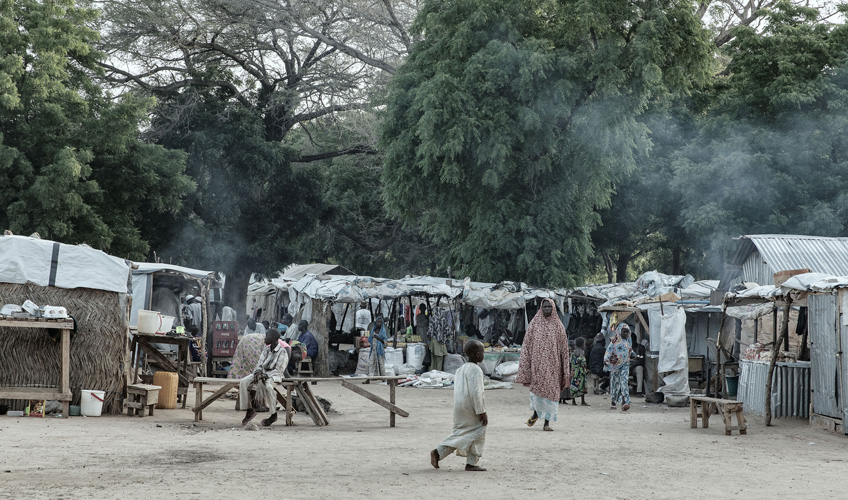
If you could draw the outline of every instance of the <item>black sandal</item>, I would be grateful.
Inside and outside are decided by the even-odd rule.
[[[527,421],[526,423],[528,427],[532,427],[538,421],[539,417],[537,416],[535,417],[530,417]]]

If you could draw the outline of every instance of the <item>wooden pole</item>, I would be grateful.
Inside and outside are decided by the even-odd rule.
[[[784,314],[778,339],[775,339],[773,343],[773,350],[770,362],[766,385],[765,402],[765,422],[766,426],[771,426],[772,412],[771,408],[772,398],[772,391],[774,371],[776,364],[778,351],[780,346],[780,342],[786,337],[788,333],[789,313],[791,309],[791,296],[787,295],[785,299],[783,311]]]
[[[396,317],[396,306],[397,300],[393,299],[392,298],[392,302],[390,314],[390,334],[392,335],[393,343],[393,348],[397,348],[397,338],[395,334],[396,322],[397,324]]]

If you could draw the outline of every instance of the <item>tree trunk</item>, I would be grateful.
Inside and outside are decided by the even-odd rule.
[[[614,279],[613,264],[612,260],[610,256],[607,252],[603,252],[603,256],[605,269],[607,275],[608,283],[610,284],[614,283]]]
[[[672,275],[682,275],[683,273],[681,267],[681,254],[682,252],[680,246],[675,246],[672,250]]]
[[[628,281],[627,278],[627,270],[631,257],[631,253],[620,253],[616,262],[616,280],[620,283]]]
[[[250,277],[251,271],[244,269],[233,269],[225,274],[226,278],[223,296],[224,305],[232,307],[236,311],[238,320],[241,325],[245,322],[246,312],[246,295]]]

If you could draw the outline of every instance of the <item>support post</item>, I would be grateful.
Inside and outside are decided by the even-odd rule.
[[[774,371],[776,364],[778,351],[780,346],[780,342],[786,337],[788,333],[789,313],[791,309],[792,297],[787,295],[785,299],[783,310],[784,315],[780,331],[780,337],[774,340],[773,347],[773,351],[770,362],[766,385],[765,402],[765,422],[766,426],[771,426],[772,412],[771,408],[772,400],[772,391]]]

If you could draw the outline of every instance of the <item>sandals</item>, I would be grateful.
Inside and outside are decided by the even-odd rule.
[[[530,417],[527,421],[526,423],[528,427],[532,427],[538,421],[539,417],[537,416],[535,417]]]
[[[549,426],[551,425],[545,424],[543,428],[544,431],[553,431],[553,429]]]
[[[629,410],[630,408],[630,404],[624,404],[622,407],[622,411],[625,412]]]

